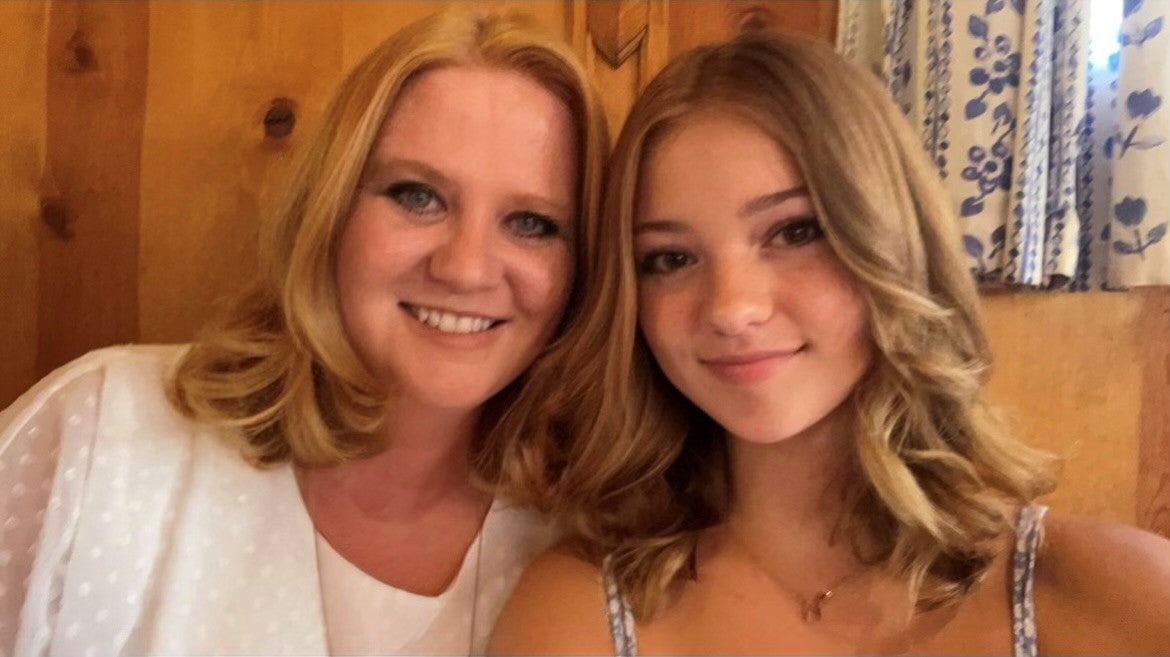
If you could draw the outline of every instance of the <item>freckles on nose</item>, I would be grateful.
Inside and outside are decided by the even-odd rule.
[[[738,333],[752,325],[766,320],[772,311],[772,301],[768,287],[750,273],[736,270],[715,275],[708,283],[705,302],[703,303],[705,316],[718,331],[724,333]]]

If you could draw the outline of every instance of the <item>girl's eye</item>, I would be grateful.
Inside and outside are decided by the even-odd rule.
[[[530,212],[518,212],[507,217],[506,222],[507,227],[517,236],[525,238],[549,238],[558,236],[561,232],[560,225],[554,220],[544,215]]]
[[[768,241],[771,246],[802,246],[823,238],[824,234],[819,222],[815,217],[804,218],[788,221],[774,230]]]
[[[431,214],[444,211],[446,207],[433,188],[425,184],[413,182],[404,182],[391,185],[385,192],[393,201],[409,212],[419,214]]]
[[[653,276],[670,274],[693,264],[694,258],[690,254],[679,251],[660,251],[649,253],[640,259],[638,270],[641,274]]]

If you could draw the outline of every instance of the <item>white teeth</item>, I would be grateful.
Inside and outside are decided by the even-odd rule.
[[[494,324],[493,320],[483,318],[457,315],[436,310],[408,306],[409,311],[420,321],[446,333],[466,334],[480,332],[488,329]]]

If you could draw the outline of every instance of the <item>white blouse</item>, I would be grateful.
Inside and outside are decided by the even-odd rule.
[[[497,499],[487,515],[481,531],[467,551],[458,574],[446,591],[432,598],[395,588],[368,575],[342,557],[318,533],[317,550],[329,651],[338,655],[462,655],[483,653],[498,614],[527,562],[534,556],[533,546],[546,547],[552,538],[545,526],[533,522],[531,514],[512,508]]]
[[[115,347],[92,353],[52,373],[0,415],[0,654],[38,655],[193,654],[360,654],[403,652],[445,654],[481,653],[496,616],[526,562],[554,538],[539,515],[496,501],[450,590],[434,598],[413,595],[372,580],[318,540],[288,464],[261,470],[248,465],[218,431],[185,419],[174,412],[163,395],[166,374],[183,347]],[[467,587],[480,593],[474,603]]]

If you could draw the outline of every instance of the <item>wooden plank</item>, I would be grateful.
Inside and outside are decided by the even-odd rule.
[[[651,0],[648,15],[647,35],[641,49],[639,64],[639,92],[643,90],[656,75],[669,62],[670,56],[669,46],[670,30],[670,3],[666,0]],[[612,128],[615,134],[621,125]]]
[[[50,3],[47,61],[47,156],[38,242],[40,262],[37,369],[40,375],[95,347],[132,341],[137,337],[138,195],[146,78],[146,54],[148,38],[148,6],[144,3],[99,2],[70,0]]]
[[[415,20],[431,14],[439,10],[453,7],[469,11],[489,11],[522,13],[533,17],[538,23],[559,37],[568,39],[570,3],[523,0],[502,1],[498,0],[486,1],[449,0],[442,2],[435,0],[405,0],[390,2],[341,2],[343,16],[344,62],[347,69],[355,64],[371,50],[399,28]]]
[[[616,69],[609,66],[602,55],[596,52],[595,47],[589,43],[590,54],[587,60],[591,65],[591,75],[601,94],[602,103],[611,132],[611,140],[616,140],[619,131],[640,89],[640,63],[638,57],[631,57]]]
[[[584,62],[600,94],[609,126],[611,139],[615,140],[636,97],[668,60],[669,10],[667,0],[623,0],[619,2],[589,2],[585,0],[575,0],[567,6],[565,18],[567,37]]]
[[[1136,506],[1136,525],[1170,538],[1170,289],[1159,287],[1141,290],[1143,305],[1140,323],[1141,361],[1144,373],[1141,400],[1141,421]]]
[[[343,61],[346,70],[354,66],[374,48],[401,27],[440,10],[450,7],[451,3],[431,0],[405,0],[401,2],[344,2],[342,13],[343,27],[341,35],[343,40]],[[461,5],[471,10],[485,7],[482,2],[468,2]]]
[[[671,58],[696,46],[723,41],[733,34],[732,27],[728,22],[728,14],[725,0],[688,0],[681,2],[672,2],[669,26],[668,48]]]
[[[187,342],[216,306],[255,274],[257,230],[265,202],[292,148],[304,141],[316,123],[342,70],[341,12],[335,4],[314,2],[151,3],[150,77],[147,92],[146,138],[143,145],[141,275],[139,281],[142,339],[149,342]]]
[[[817,36],[831,42],[835,38],[838,3],[834,0],[772,0],[752,1],[730,0],[687,0],[672,3],[670,22],[670,53],[674,55],[699,45],[726,40],[739,31],[746,29],[765,29],[797,32]]]
[[[592,42],[597,54],[602,56],[607,64],[612,68],[617,69],[632,55],[638,51],[648,30],[650,4],[648,0],[614,0],[616,1],[587,3],[587,19]]]
[[[777,17],[777,24],[782,25],[783,29],[817,36],[831,43],[835,42],[837,25],[838,4],[836,0],[772,0],[765,3],[771,13]]]
[[[0,408],[4,408],[36,381],[38,300],[38,252],[36,227],[39,221],[41,181],[46,146],[45,103],[46,42],[48,33],[48,3],[43,0],[0,2],[0,43],[5,44],[4,56],[0,58]]]
[[[1141,295],[1125,293],[1045,294],[1010,293],[984,296],[987,324],[997,363],[990,387],[990,396],[1006,410],[1019,434],[1031,444],[1051,450],[1066,459],[1060,485],[1048,503],[1062,511],[1133,524],[1142,418],[1143,355],[1141,321],[1143,302]]]

